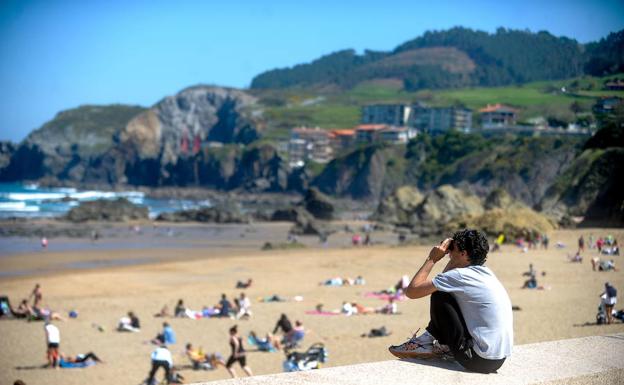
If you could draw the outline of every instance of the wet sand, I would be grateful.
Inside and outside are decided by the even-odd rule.
[[[0,331],[5,347],[0,353],[0,383],[10,383],[19,378],[30,384],[138,384],[145,378],[150,367],[149,355],[154,346],[144,343],[159,332],[163,319],[151,317],[166,303],[172,311],[178,298],[183,298],[187,306],[195,310],[217,303],[221,292],[231,297],[241,292],[234,287],[237,280],[253,278],[255,284],[245,292],[252,299],[254,316],[250,320],[210,319],[167,319],[177,333],[178,341],[171,349],[175,364],[186,366],[190,362],[183,356],[184,344],[190,341],[208,351],[218,351],[227,358],[229,354],[227,331],[235,322],[244,336],[252,329],[261,335],[272,329],[280,313],[286,313],[292,321],[299,319],[312,331],[305,337],[304,347],[321,340],[329,350],[328,366],[392,359],[387,350],[388,345],[402,341],[418,328],[424,328],[428,320],[428,300],[399,301],[400,315],[317,316],[304,314],[321,302],[327,310],[338,309],[343,301],[357,301],[367,306],[382,307],[383,301],[363,297],[363,293],[390,287],[403,274],[413,275],[423,262],[430,246],[398,247],[389,245],[393,237],[387,234],[388,244],[370,247],[351,248],[349,234],[334,234],[327,249],[321,246],[316,237],[301,238],[310,247],[299,250],[259,251],[262,241],[253,237],[251,232],[229,249],[209,246],[220,240],[184,240],[171,247],[127,247],[94,249],[84,248],[5,255],[0,258],[0,272],[21,271],[22,275],[0,275],[0,293],[10,296],[13,305],[26,296],[37,282],[43,286],[44,303],[66,315],[72,308],[79,312],[78,318],[57,323],[62,335],[61,351],[72,354],[94,351],[107,363],[84,369],[51,370],[38,368],[45,363],[45,338],[42,323],[0,319]],[[552,233],[550,250],[534,250],[524,253],[515,246],[504,246],[501,252],[492,253],[487,262],[508,290],[513,304],[523,309],[514,313],[515,344],[520,344],[581,336],[624,332],[624,323],[600,326],[592,325],[605,281],[609,281],[620,291],[624,290],[623,272],[593,272],[589,261],[598,251],[588,249],[581,264],[568,263],[565,255],[575,253],[578,235],[611,235],[623,241],[624,230],[582,229]],[[256,374],[282,372],[283,353],[264,353],[250,351],[247,361]],[[129,310],[135,311],[141,319],[141,333],[124,334],[113,331],[118,319]],[[331,277],[364,275],[366,286],[340,287],[318,286],[319,282]],[[187,368],[181,372],[189,382],[229,378],[226,370],[194,371]],[[520,290],[529,262],[546,275],[537,279],[547,290]],[[289,297],[300,295],[305,299],[301,302],[261,303],[256,299],[274,294]],[[389,337],[367,339],[359,336],[382,325],[394,333]],[[284,240],[283,228],[274,228],[276,240]],[[616,266],[623,267],[622,256],[614,256]],[[554,247],[558,240],[567,245],[562,250]],[[94,323],[104,326],[104,333],[93,327]],[[232,244],[228,239],[221,239],[222,244]],[[434,273],[444,267],[439,263]]]

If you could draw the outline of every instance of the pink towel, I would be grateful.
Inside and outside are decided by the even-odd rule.
[[[391,297],[392,299],[401,301],[406,299],[407,298],[403,295],[398,296],[394,294],[383,294],[371,292],[364,293],[364,297],[371,298],[377,298],[383,300],[389,300]]]
[[[327,311],[322,311],[312,310],[308,310],[310,311],[305,311],[305,314],[313,315],[328,316],[332,316],[339,315],[342,313],[338,313]]]

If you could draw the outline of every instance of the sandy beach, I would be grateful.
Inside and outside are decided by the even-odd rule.
[[[253,317],[249,320],[167,318],[177,335],[178,342],[171,347],[175,366],[184,366],[181,372],[188,383],[230,378],[226,370],[192,371],[183,352],[187,341],[209,352],[218,351],[227,358],[229,354],[227,331],[235,323],[244,337],[252,330],[261,335],[272,329],[281,313],[286,313],[292,321],[300,319],[309,330],[302,346],[323,341],[329,350],[328,366],[394,359],[387,351],[387,346],[404,340],[428,322],[428,303],[426,299],[400,301],[398,315],[318,316],[304,314],[321,302],[326,310],[339,309],[343,301],[351,301],[374,307],[383,306],[383,301],[364,297],[363,293],[388,288],[404,274],[413,275],[428,253],[430,246],[395,246],[389,243],[368,247],[348,247],[348,234],[332,235],[329,247],[323,247],[314,236],[303,240],[308,246],[304,249],[260,251],[264,238],[250,233],[245,237],[239,248],[211,247],[209,242],[182,240],[167,248],[148,242],[137,247],[97,248],[80,247],[58,250],[19,252],[0,257],[0,294],[9,296],[14,307],[28,295],[37,282],[43,287],[43,304],[65,315],[75,309],[79,316],[57,324],[61,332],[61,351],[72,355],[93,351],[107,362],[90,368],[53,370],[40,368],[45,362],[45,337],[42,323],[0,319],[0,332],[5,346],[0,353],[0,383],[9,384],[19,378],[30,384],[138,384],[146,378],[150,365],[150,354],[154,346],[146,343],[160,331],[163,319],[152,317],[166,303],[171,311],[180,297],[189,308],[196,310],[216,304],[222,292],[231,298],[242,291],[234,288],[237,281],[253,277],[254,285],[245,291],[252,300]],[[624,332],[624,323],[593,325],[605,281],[611,282],[620,292],[624,291],[623,272],[593,272],[589,260],[599,253],[595,250],[585,250],[583,263],[569,263],[566,256],[575,252],[578,237],[614,235],[621,243],[624,239],[623,229],[579,229],[557,231],[550,235],[550,248],[524,252],[514,245],[504,245],[501,251],[490,254],[487,263],[506,287],[513,304],[522,309],[514,312],[515,344]],[[280,373],[285,354],[249,351],[248,362],[255,374]],[[114,330],[118,319],[132,309],[141,319],[142,329],[140,333],[119,333]],[[319,282],[331,277],[363,275],[366,286],[333,287],[320,286]],[[545,290],[521,289],[530,262],[539,273],[538,282]],[[303,296],[302,302],[260,303],[258,298],[273,294],[286,297]],[[359,335],[384,325],[393,334],[388,337],[368,339]],[[617,267],[623,268],[622,256],[613,256]],[[109,264],[111,260],[132,261],[128,263]],[[442,271],[444,263],[439,263],[434,272]],[[103,325],[105,331],[99,331],[93,324]],[[562,242],[566,247],[556,248],[556,242]],[[92,261],[104,261],[93,266]]]

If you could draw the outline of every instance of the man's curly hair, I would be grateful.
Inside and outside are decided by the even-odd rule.
[[[471,265],[483,265],[487,258],[487,254],[489,251],[489,244],[485,235],[480,231],[472,229],[464,229],[454,233],[452,237],[455,246],[461,251],[466,251],[468,255]]]

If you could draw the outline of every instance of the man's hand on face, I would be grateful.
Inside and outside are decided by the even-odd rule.
[[[443,241],[442,241],[440,245],[436,246],[434,246],[431,250],[428,258],[431,260],[435,263],[436,263],[443,258],[446,254],[450,252],[449,247],[452,241],[452,238],[448,238]]]

